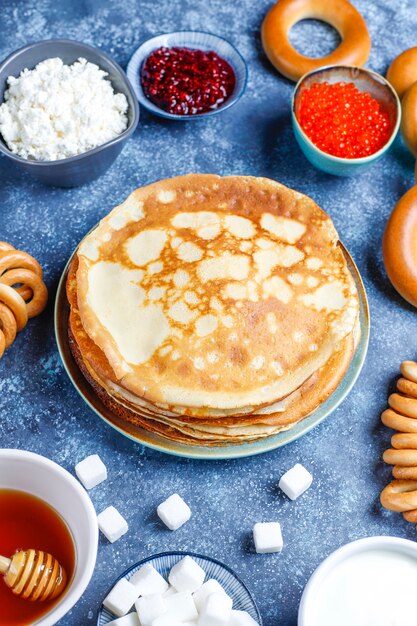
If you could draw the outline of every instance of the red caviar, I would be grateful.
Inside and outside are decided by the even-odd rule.
[[[235,74],[229,63],[213,51],[203,51],[194,49],[175,47],[170,48],[162,47],[149,54],[141,69],[141,81],[145,96],[160,108],[173,114],[186,115],[193,115],[203,113],[217,108],[229,98],[235,87]]]
[[[391,123],[388,115],[381,107],[380,103],[367,92],[362,92],[352,83],[341,82],[333,84],[324,82],[313,84],[302,92],[297,118],[305,133],[318,148],[327,153],[334,156],[351,159],[369,156],[381,149],[387,142],[391,134]]]

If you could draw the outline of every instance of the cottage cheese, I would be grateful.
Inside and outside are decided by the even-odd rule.
[[[5,101],[0,107],[0,132],[11,151],[24,158],[42,161],[52,161],[62,159],[83,153],[108,141],[122,133],[127,127],[128,122],[126,113],[128,108],[127,100],[124,94],[114,93],[111,83],[104,78],[108,75],[96,65],[81,58],[70,66],[64,64],[60,58],[50,58],[40,63],[32,70],[24,69],[18,78],[10,76],[7,81],[8,87],[4,96]]]

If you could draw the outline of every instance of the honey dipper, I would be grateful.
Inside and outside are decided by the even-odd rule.
[[[57,597],[64,591],[67,583],[67,576],[64,569],[53,556],[45,552],[31,549],[15,553],[10,559],[0,555],[0,574],[4,574],[4,581],[14,594],[31,601],[40,601],[51,600]]]

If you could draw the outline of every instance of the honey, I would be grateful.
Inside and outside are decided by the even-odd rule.
[[[57,512],[43,501],[25,492],[0,488],[0,554],[7,557],[12,556],[16,551],[32,548],[45,551],[53,555],[64,568],[70,582],[73,576],[75,565],[75,548],[71,534],[66,524]],[[46,602],[33,602],[19,598],[6,585],[0,575],[0,626],[28,626],[34,623],[49,611],[62,597]]]

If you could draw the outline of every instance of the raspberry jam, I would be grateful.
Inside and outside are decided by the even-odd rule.
[[[171,48],[161,47],[151,53],[143,63],[141,71],[141,82],[145,96],[158,107],[170,113],[180,115],[195,115],[216,109],[228,99],[234,90],[236,81],[234,71],[228,62],[213,51],[203,51],[194,49],[175,47]]]
[[[362,92],[352,83],[341,82],[333,84],[325,82],[313,84],[302,92],[297,117],[300,124],[306,134],[317,147],[328,154],[343,158],[351,159],[369,156],[381,149],[387,142],[392,132],[391,123],[388,115],[382,108],[379,102],[367,92]]]

